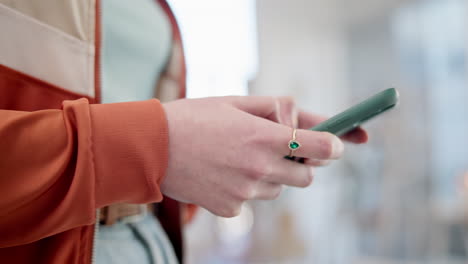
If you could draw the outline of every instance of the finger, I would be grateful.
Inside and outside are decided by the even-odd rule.
[[[343,154],[344,148],[344,144],[339,138],[332,134],[327,132],[322,132],[298,129],[296,132],[296,137],[295,141],[299,143],[300,147],[294,150],[293,155],[297,157],[317,159],[323,160],[330,159],[338,159]],[[281,128],[275,130],[280,134],[275,134],[274,151],[277,153],[284,153],[284,155],[289,155],[289,143],[292,138],[292,133],[293,129],[283,126]]]
[[[368,142],[369,138],[368,134],[365,130],[360,127],[359,127],[355,129],[342,136],[342,139],[347,140],[345,141],[351,142],[357,144],[362,144]]]
[[[290,97],[284,96],[282,97],[277,97],[277,103],[278,107],[277,112],[277,118],[276,122],[291,127],[297,127],[298,123],[298,113],[297,111],[295,102],[293,97]]]
[[[271,200],[275,199],[280,195],[283,185],[276,183],[261,181],[257,184],[256,193],[253,199],[260,200]]]
[[[270,119],[274,119],[278,108],[278,103],[275,97],[267,96],[231,96],[230,99],[232,104],[239,109],[243,111],[259,117]]]
[[[238,216],[241,212],[243,202],[234,200],[231,200],[227,201],[223,201],[213,202],[212,201],[213,205],[206,206],[202,206],[213,214],[217,216],[223,217],[226,218],[230,218]],[[219,200],[221,199],[216,199]]]
[[[299,111],[298,114],[298,128],[303,129],[309,129],[313,127],[326,120],[327,120],[327,117],[322,116],[303,111]]]
[[[313,178],[313,169],[309,166],[295,162],[291,162],[285,159],[281,159],[274,164],[270,174],[266,176],[263,180],[266,181],[278,184],[282,184],[290,186],[299,187],[305,187],[309,186],[312,182]]]
[[[299,111],[298,117],[299,123],[298,128],[305,129],[309,129],[327,120],[326,117],[310,113],[303,111]],[[341,138],[352,143],[361,144],[366,143],[369,139],[368,135],[366,131],[359,127],[349,132]]]
[[[318,167],[328,166],[332,161],[331,160],[327,160],[309,159],[305,159],[304,162],[304,164],[311,166]]]
[[[281,97],[250,96],[245,97],[233,97],[233,104],[240,109],[253,115],[267,119],[271,121],[285,125],[291,127],[297,127],[297,112],[294,100],[294,98],[285,96]]]

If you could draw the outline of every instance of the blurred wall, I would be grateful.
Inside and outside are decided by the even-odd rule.
[[[259,71],[257,76],[250,86],[250,94],[289,95],[294,96],[303,107],[331,113],[337,106],[333,103],[343,98],[344,67],[346,58],[338,4],[334,1],[319,1],[297,0],[288,1],[274,0],[257,0],[257,9],[259,64]]]
[[[277,263],[348,263],[352,259],[365,261],[363,256],[377,256],[381,259],[408,260],[438,263],[450,263],[448,256],[465,257],[460,226],[463,200],[455,194],[457,172],[466,166],[468,143],[459,133],[466,133],[466,106],[460,103],[466,96],[466,81],[452,72],[467,69],[457,61],[462,61],[466,47],[458,50],[463,41],[453,37],[466,38],[467,34],[459,30],[458,16],[447,14],[452,5],[466,15],[462,1],[361,0],[357,1],[333,0],[329,1],[309,0],[280,1],[276,0],[257,0],[259,59],[259,74],[250,86],[250,93],[260,95],[293,95],[301,107],[309,111],[332,115],[363,98],[388,87],[399,87],[402,100],[398,110],[387,115],[384,122],[372,122],[366,125],[371,134],[371,142],[366,146],[348,147],[348,153],[339,164],[318,172],[314,185],[306,190],[288,189],[278,202],[271,204],[255,203],[254,249],[250,259],[257,261],[268,259]],[[290,230],[281,236],[273,234],[283,226]],[[288,248],[288,243],[304,250],[279,250]],[[456,135],[459,141],[450,141],[446,139]],[[456,128],[457,132],[449,133],[449,128]],[[285,243],[277,242],[286,236]],[[284,225],[285,214],[289,217]]]

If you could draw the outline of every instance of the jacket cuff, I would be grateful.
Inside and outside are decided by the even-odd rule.
[[[92,134],[91,145],[95,170],[96,189],[96,206],[99,208],[114,203],[124,202],[129,203],[143,203],[158,202],[162,200],[162,195],[159,187],[167,169],[168,157],[168,126],[164,110],[161,103],[154,99],[149,101],[90,105]]]

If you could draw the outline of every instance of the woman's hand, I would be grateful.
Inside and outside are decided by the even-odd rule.
[[[238,215],[243,202],[253,199],[275,199],[280,193],[283,185],[305,187],[311,184],[313,178],[312,165],[321,165],[338,158],[342,155],[344,146],[339,138],[329,133],[298,129],[296,137],[302,146],[294,152],[295,156],[306,158],[306,164],[297,163],[282,158],[289,153],[288,143],[292,137],[292,127],[297,121],[299,128],[308,128],[320,122],[322,118],[303,112],[296,113],[292,100],[287,98],[261,97],[218,97],[212,98],[179,100],[165,104],[169,128],[169,162],[166,175],[161,185],[163,194],[180,201],[200,205],[218,216],[231,217]],[[368,139],[364,131],[359,130],[348,137],[356,142],[363,142]]]
[[[310,113],[303,111],[297,110],[296,105],[293,98],[285,96],[281,97],[271,98],[276,101],[275,115],[272,115],[269,119],[278,123],[291,127],[303,129],[309,129],[328,119],[326,117]],[[368,142],[368,134],[361,128],[359,127],[342,136],[342,139],[349,142],[357,144],[362,144]],[[309,159],[304,159],[305,163],[314,166],[325,166],[330,164],[331,160],[324,160],[307,158]]]

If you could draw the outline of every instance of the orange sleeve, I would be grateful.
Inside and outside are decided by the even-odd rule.
[[[167,122],[162,105],[156,100],[125,103],[90,105],[86,99],[71,101],[64,101],[62,110],[46,110],[31,112],[0,110],[0,247],[5,247],[28,243],[79,226],[94,224],[95,218],[95,209],[117,202],[146,203],[161,201],[162,197],[159,187],[167,166],[168,152],[168,135]]]

